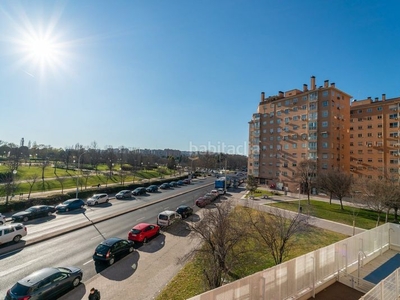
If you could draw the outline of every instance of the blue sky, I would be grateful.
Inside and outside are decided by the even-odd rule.
[[[257,108],[261,92],[272,95],[295,88],[302,89],[303,83],[310,84],[310,77],[314,75],[318,87],[326,79],[336,83],[336,87],[350,94],[356,99],[381,97],[384,92],[388,98],[400,97],[400,23],[398,17],[400,1],[297,0],[275,1],[238,0],[103,1],[99,0],[71,1],[26,1],[4,0],[0,2],[0,115],[1,119],[0,140],[19,144],[22,137],[27,141],[64,148],[77,144],[89,146],[94,140],[101,149],[107,146],[121,147],[191,150],[209,148],[214,151],[247,153],[248,122]]]

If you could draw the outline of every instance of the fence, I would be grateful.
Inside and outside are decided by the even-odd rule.
[[[400,225],[387,223],[378,227],[358,234],[336,243],[301,256],[276,266],[254,274],[191,298],[188,300],[226,300],[263,299],[307,299],[338,280],[341,273],[349,274],[357,270],[361,264],[366,264],[391,248],[400,249]],[[394,289],[393,279],[388,279],[388,282],[382,283],[380,290],[390,291]],[[390,299],[375,296],[363,299]],[[398,284],[394,293],[399,296]],[[398,280],[398,273],[396,273],[396,280]]]

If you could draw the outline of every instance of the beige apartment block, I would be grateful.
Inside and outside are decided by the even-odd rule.
[[[350,173],[351,160],[358,157],[350,155],[351,151],[351,133],[354,137],[355,132],[350,132],[350,101],[352,96],[338,89],[335,84],[325,80],[323,85],[317,87],[316,78],[312,75],[309,88],[305,83],[302,89],[293,89],[285,92],[279,91],[277,95],[266,97],[263,92],[256,112],[249,123],[249,147],[248,174],[257,177],[261,185],[276,185],[276,188],[294,192],[298,191],[300,186],[295,177],[298,163],[306,159],[316,160],[317,164],[317,170],[316,177],[321,172],[333,169],[339,169]]]

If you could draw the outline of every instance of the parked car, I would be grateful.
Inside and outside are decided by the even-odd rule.
[[[215,201],[217,198],[217,196],[213,193],[207,193],[202,197],[207,198],[209,198],[211,202]]]
[[[37,205],[29,208],[23,211],[16,213],[11,216],[13,222],[27,222],[28,220],[52,215],[56,210],[54,206],[42,205]]]
[[[159,188],[162,189],[170,189],[171,187],[168,183],[164,183],[160,185]]]
[[[220,194],[217,189],[213,189],[213,191],[212,189],[210,193],[214,194],[216,197],[217,198],[219,198]]]
[[[12,242],[16,243],[20,241],[22,237],[26,236],[27,234],[27,229],[23,224],[19,223],[15,223],[13,224],[5,225],[1,225],[0,228],[0,245],[5,243]]]
[[[225,194],[225,190],[222,188],[218,188],[217,190],[219,194],[220,195],[224,195]]]
[[[159,234],[160,230],[160,226],[153,224],[143,223],[139,223],[132,228],[128,234],[128,240],[134,241],[137,242],[141,242],[145,243],[151,238]]]
[[[116,237],[115,237],[104,240],[97,246],[93,255],[93,259],[96,263],[98,261],[102,262],[106,262],[110,265],[114,264],[115,260],[120,258],[125,255],[134,251],[134,242]]]
[[[174,211],[167,210],[160,213],[159,214],[157,218],[157,225],[162,226],[167,226],[171,225],[176,222],[182,219],[181,215]]]
[[[190,179],[184,179],[183,182],[185,184],[190,184],[191,183]]]
[[[199,208],[203,208],[209,204],[211,203],[211,199],[207,197],[202,197],[198,198],[195,202],[195,205],[199,207]]]
[[[136,188],[136,189],[132,191],[132,194],[136,196],[138,195],[142,195],[146,194],[146,188],[142,187],[140,187]]]
[[[123,190],[119,192],[115,195],[116,199],[122,199],[131,198],[132,196],[132,192],[129,190]]]
[[[76,287],[80,284],[83,275],[82,270],[76,267],[49,267],[36,271],[20,280],[7,291],[5,300],[52,299],[56,299],[67,291]]]
[[[62,204],[57,205],[55,208],[57,213],[63,212],[67,212],[69,211],[83,208],[85,206],[85,202],[81,199],[75,198],[64,201]]]
[[[156,192],[158,191],[158,187],[155,185],[151,185],[147,187],[146,190],[148,192]]]
[[[183,180],[178,180],[177,183],[179,186],[185,185],[184,184]]]
[[[6,217],[0,213],[0,225],[2,225],[6,223]]]
[[[99,193],[101,194],[95,194],[91,197],[88,200],[87,198],[86,204],[89,205],[97,205],[103,203],[107,203],[109,202],[109,198],[108,194],[104,193]]]
[[[172,181],[168,184],[172,187],[177,187],[178,185],[176,181]]]
[[[182,206],[179,206],[176,210],[177,213],[181,215],[182,218],[186,218],[191,215],[193,214],[193,209],[191,207],[184,205],[180,205]]]

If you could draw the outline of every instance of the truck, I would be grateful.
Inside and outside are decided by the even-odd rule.
[[[231,185],[231,181],[229,177],[221,177],[216,180],[215,181],[215,189],[219,190],[222,189],[225,191]]]

